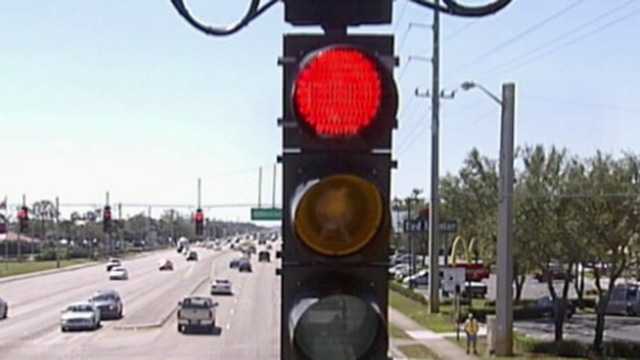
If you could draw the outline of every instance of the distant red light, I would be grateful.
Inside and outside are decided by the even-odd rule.
[[[381,107],[383,88],[381,76],[377,64],[371,57],[356,49],[344,48],[333,48],[321,52],[309,61],[299,74],[295,84],[294,97],[294,102],[298,115],[319,135],[329,137],[346,137],[356,135],[369,126],[375,119]]]
[[[202,212],[201,211],[197,211],[199,212],[196,212],[195,219],[198,222],[202,222],[204,220],[204,216]]]

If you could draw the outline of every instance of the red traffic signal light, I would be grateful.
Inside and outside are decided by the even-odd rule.
[[[204,215],[202,209],[198,208],[196,212],[194,217],[195,221],[195,231],[197,236],[202,236],[204,232]]]
[[[339,46],[320,50],[307,58],[294,84],[294,106],[299,118],[307,124],[317,135],[329,137],[346,137],[356,135],[369,126],[379,114],[384,90],[382,70],[374,58],[361,50],[344,46]]]

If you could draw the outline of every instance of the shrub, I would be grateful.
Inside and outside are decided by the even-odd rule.
[[[405,287],[398,283],[394,281],[389,281],[389,288],[394,291],[410,299],[418,302],[427,306],[428,302],[423,295],[417,293],[410,289]]]

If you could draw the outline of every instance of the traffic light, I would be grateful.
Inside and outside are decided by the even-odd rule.
[[[285,4],[285,21],[293,25],[332,25],[337,26],[371,24],[390,24],[392,19],[392,0],[284,0]],[[339,8],[339,12],[335,10]]]
[[[27,231],[29,224],[29,218],[28,209],[26,206],[22,206],[18,212],[17,217],[18,217],[19,225],[19,232],[24,233]]]
[[[291,34],[284,37],[284,55],[280,62],[283,66],[283,168],[284,172],[282,269],[281,354],[283,360],[350,359],[387,359],[388,251],[390,232],[390,216],[389,199],[391,160],[391,134],[396,125],[397,93],[392,71],[396,63],[393,51],[393,37],[384,35],[319,35]]]
[[[195,214],[195,228],[196,234],[197,236],[201,236],[203,235],[204,221],[204,216],[203,212],[201,208],[198,208]]]
[[[112,228],[112,218],[111,207],[108,205],[106,205],[103,210],[103,231],[106,233],[110,233]]]

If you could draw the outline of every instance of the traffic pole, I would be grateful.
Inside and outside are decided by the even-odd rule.
[[[60,209],[59,197],[55,197],[55,220],[54,241],[54,249],[56,261],[56,268],[60,268],[60,263],[58,250],[59,236],[59,207]]]
[[[431,105],[432,109],[431,140],[431,177],[429,235],[429,313],[439,313],[439,279],[438,261],[439,209],[439,119],[440,95],[440,27],[439,0],[435,0],[433,23],[433,49],[432,64],[433,64]]]
[[[515,92],[515,87],[513,83],[503,84],[502,95],[502,113],[501,128],[499,198],[497,255],[497,288],[496,311],[496,347],[495,352],[497,356],[511,356],[513,352],[513,296],[512,292],[513,272],[512,243],[513,239],[513,207],[514,151]]]

